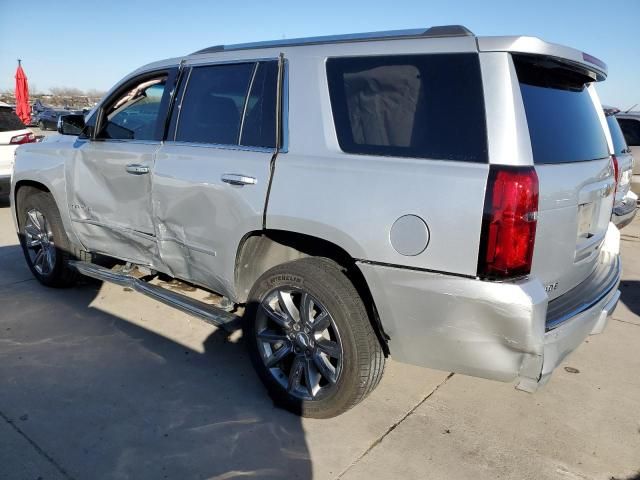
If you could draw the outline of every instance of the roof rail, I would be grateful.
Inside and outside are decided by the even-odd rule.
[[[213,53],[227,51],[232,51],[265,48],[283,47],[340,43],[414,38],[441,37],[474,36],[472,32],[464,26],[458,25],[447,25],[445,26],[434,26],[427,29],[417,29],[397,30],[349,34],[287,39],[229,45],[217,45],[194,52],[190,55]]]

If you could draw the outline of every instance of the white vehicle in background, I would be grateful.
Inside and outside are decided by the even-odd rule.
[[[19,145],[36,141],[34,134],[25,126],[13,111],[10,105],[0,101],[0,198],[9,195],[14,158],[14,152]]]
[[[616,113],[616,117],[624,135],[627,144],[632,154],[636,160],[634,165],[631,183],[631,189],[635,194],[640,195],[640,112],[636,111],[627,111]]]
[[[607,124],[612,140],[612,158],[614,162],[617,185],[615,200],[612,216],[612,222],[620,229],[632,222],[636,215],[638,196],[631,189],[631,184],[633,172],[638,170],[636,166],[634,169],[634,159],[631,148],[628,146],[616,115],[620,110],[613,107],[603,107]],[[640,158],[640,152],[636,153]]]

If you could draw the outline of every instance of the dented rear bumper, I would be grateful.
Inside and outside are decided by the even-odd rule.
[[[553,371],[567,355],[580,345],[589,334],[602,332],[620,297],[618,289],[621,272],[619,258],[616,253],[602,252],[599,269],[615,269],[607,278],[609,283],[597,286],[600,290],[591,303],[584,303],[580,309],[570,304],[571,314],[552,329],[547,328],[548,297],[541,283],[534,278],[501,283],[379,265],[363,262],[359,264],[371,290],[385,332],[389,337],[389,350],[395,359],[402,362],[490,379],[508,382],[518,380],[518,389],[533,391],[548,380]]]

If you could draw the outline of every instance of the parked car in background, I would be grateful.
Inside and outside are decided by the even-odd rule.
[[[631,148],[631,153],[635,159],[631,184],[631,190],[640,197],[640,112],[636,111],[628,111],[615,114],[624,135],[627,145]]]
[[[82,113],[82,111],[75,110],[59,109],[47,109],[37,114],[35,121],[38,127],[42,130],[46,130],[50,129],[54,130],[57,128],[59,116],[68,115]]]
[[[57,130],[72,141],[31,145],[18,149],[13,181],[12,212],[28,267],[43,285],[71,286],[80,274],[127,286],[228,330],[244,322],[244,340],[257,372],[276,404],[307,416],[325,418],[338,415],[364,399],[380,383],[387,354],[399,361],[506,382],[516,381],[519,389],[533,393],[588,335],[602,332],[620,297],[619,231],[610,223],[617,180],[594,82],[606,79],[607,65],[584,52],[529,37],[478,37],[462,26],[443,27],[213,47],[139,68],[116,85],[89,116],[64,115]],[[159,280],[168,276],[205,290],[198,298],[163,288]]]
[[[36,124],[41,130],[56,129],[57,127],[58,118],[66,112],[58,110],[50,109],[46,109],[36,115],[35,122]]]
[[[617,186],[612,217],[612,221],[618,228],[622,228],[632,222],[636,215],[638,196],[631,189],[632,174],[635,162],[630,149],[627,145],[616,115],[620,110],[613,107],[603,107],[607,125],[611,137],[613,150],[612,155],[616,170],[617,182]]]
[[[13,110],[12,106],[0,101],[0,196],[4,197],[9,194],[10,185],[14,159],[14,153],[17,147],[26,143],[35,142],[35,137],[31,131],[22,122]]]

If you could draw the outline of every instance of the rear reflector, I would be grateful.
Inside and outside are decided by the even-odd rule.
[[[35,142],[37,140],[36,139],[33,133],[28,133],[26,134],[18,135],[11,138],[9,142],[10,144],[17,145]]]
[[[516,167],[492,166],[490,170],[485,199],[478,269],[478,276],[487,279],[504,279],[526,275],[530,273],[535,240],[538,208],[538,179],[534,167]]]

